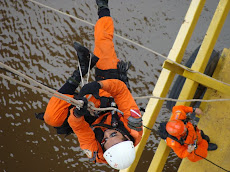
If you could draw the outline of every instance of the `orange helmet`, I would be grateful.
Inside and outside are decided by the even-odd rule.
[[[181,120],[171,120],[173,121],[169,121],[166,125],[166,129],[169,134],[173,136],[178,136],[183,134],[184,132],[185,125],[184,124]]]

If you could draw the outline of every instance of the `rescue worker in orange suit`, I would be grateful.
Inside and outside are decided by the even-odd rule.
[[[46,123],[58,129],[59,133],[66,133],[62,131],[70,126],[73,131],[77,136],[81,148],[86,154],[91,161],[101,163],[107,163],[112,167],[116,169],[125,169],[131,165],[135,158],[135,151],[134,147],[140,142],[142,135],[142,117],[138,107],[131,94],[128,88],[129,87],[127,75],[127,64],[121,63],[117,57],[114,49],[113,38],[114,27],[112,18],[110,16],[110,11],[108,7],[108,0],[96,0],[99,18],[95,26],[95,46],[94,53],[92,53],[85,47],[76,42],[74,44],[74,48],[76,49],[81,68],[81,71],[83,76],[87,73],[88,69],[96,65],[96,81],[84,85],[77,96],[73,95],[81,80],[80,72],[79,70],[75,70],[72,75],[62,87],[58,91],[72,98],[74,97],[79,100],[83,100],[84,104],[82,108],[74,108],[71,104],[59,99],[55,97],[52,97],[49,102],[44,115],[44,119]],[[95,107],[107,107],[116,104],[116,107],[122,112],[110,111],[98,113],[87,110],[88,102],[89,101],[94,103]],[[88,62],[91,57],[91,66]],[[88,98],[89,94],[94,95]],[[94,117],[89,113],[94,114]]]
[[[217,145],[212,143],[210,143],[210,138],[206,135],[205,135],[203,131],[199,129],[186,119],[187,119],[186,113],[190,113],[194,112],[198,115],[203,115],[203,114],[202,110],[198,108],[194,108],[181,105],[177,106],[174,106],[172,110],[172,116],[170,120],[166,125],[166,131],[172,136],[177,137],[175,138],[179,140],[179,142],[172,138],[168,137],[167,136],[166,142],[168,146],[172,148],[179,158],[183,158],[187,157],[190,161],[195,162],[207,157],[207,151],[215,150],[217,149]]]

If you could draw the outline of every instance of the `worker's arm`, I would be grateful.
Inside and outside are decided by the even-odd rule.
[[[48,106],[47,104],[46,110],[44,116],[44,121],[48,124],[55,127],[60,127],[66,119],[69,111],[69,107],[71,104],[65,101],[53,96],[49,101]],[[73,95],[69,95],[65,94],[67,96],[72,98],[74,97]]]
[[[106,162],[103,157],[103,152],[101,147],[96,139],[95,134],[92,129],[89,125],[85,120],[83,116],[79,117],[74,116],[74,108],[70,110],[70,115],[68,119],[68,122],[70,126],[76,135],[77,135],[79,143],[81,148],[86,154],[91,161],[95,161],[98,156],[100,157],[100,160],[97,159],[97,163],[98,161],[102,162]]]
[[[188,156],[190,153],[188,150],[188,147],[186,145],[182,145],[176,141],[171,139],[172,138],[167,138],[166,141],[167,145],[172,148],[179,158],[183,158],[182,159]]]
[[[182,105],[177,105],[179,106],[174,106],[172,111],[173,111],[174,114],[176,111],[184,111],[186,113],[190,113],[188,112],[192,113],[193,112],[193,108],[191,107],[186,106]]]
[[[124,119],[124,125],[129,127],[130,129],[129,131],[131,135],[135,138],[135,145],[137,145],[141,139],[143,131],[142,128],[142,116],[138,107],[135,101],[127,87],[122,81],[115,79],[107,79],[109,80],[104,80],[99,82],[101,86],[101,90],[102,89],[111,94],[114,99],[116,104],[117,104],[119,110],[123,112],[124,114],[122,118]]]

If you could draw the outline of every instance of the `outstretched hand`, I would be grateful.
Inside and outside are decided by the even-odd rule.
[[[188,148],[187,150],[190,154],[193,150],[194,152],[195,146],[193,145],[188,145]]]
[[[199,118],[200,117],[203,115],[203,112],[200,108],[197,108],[196,107],[195,112]]]
[[[83,97],[88,94],[92,94],[96,99],[99,99],[100,98],[99,94],[99,90],[101,87],[101,85],[96,81],[89,83],[83,86],[79,93],[79,97]]]

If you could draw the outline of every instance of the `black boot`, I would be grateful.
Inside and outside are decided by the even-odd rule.
[[[201,130],[201,134],[202,138],[206,140],[209,144],[210,140],[209,136],[205,135],[203,131],[204,130]]]
[[[83,76],[85,76],[85,75],[88,71],[90,57],[91,55],[91,60],[90,69],[92,69],[96,64],[99,59],[99,58],[92,53],[85,47],[80,44],[81,43],[75,42],[74,43],[74,47],[77,52],[78,57],[82,73]]]
[[[108,10],[108,0],[96,0],[96,1],[98,8],[98,12],[103,9],[107,8]]]
[[[99,59],[98,57],[97,57],[93,54],[86,48],[79,43],[78,42],[74,42],[74,47],[77,52],[78,57],[81,69],[82,75],[82,77],[84,77],[88,71],[89,65],[90,56],[91,56],[91,60],[90,69],[92,69],[96,64]],[[75,70],[70,78],[67,79],[67,82],[76,86],[78,86],[81,80],[80,70]]]
[[[121,61],[118,62],[117,66],[119,77],[120,80],[124,82],[130,91],[131,91],[130,88],[129,80],[127,74],[128,69],[130,68],[131,64],[130,62],[125,62],[121,60]]]
[[[209,143],[208,146],[208,151],[212,151],[217,149],[218,148],[216,144],[212,143]]]
[[[110,16],[110,11],[108,7],[108,0],[96,0],[96,1],[98,8],[98,13],[99,19],[102,17],[106,16]]]
[[[75,70],[72,75],[72,76],[68,78],[66,82],[70,83],[71,84],[76,86],[77,88],[81,80],[80,70],[79,72],[79,70]]]

